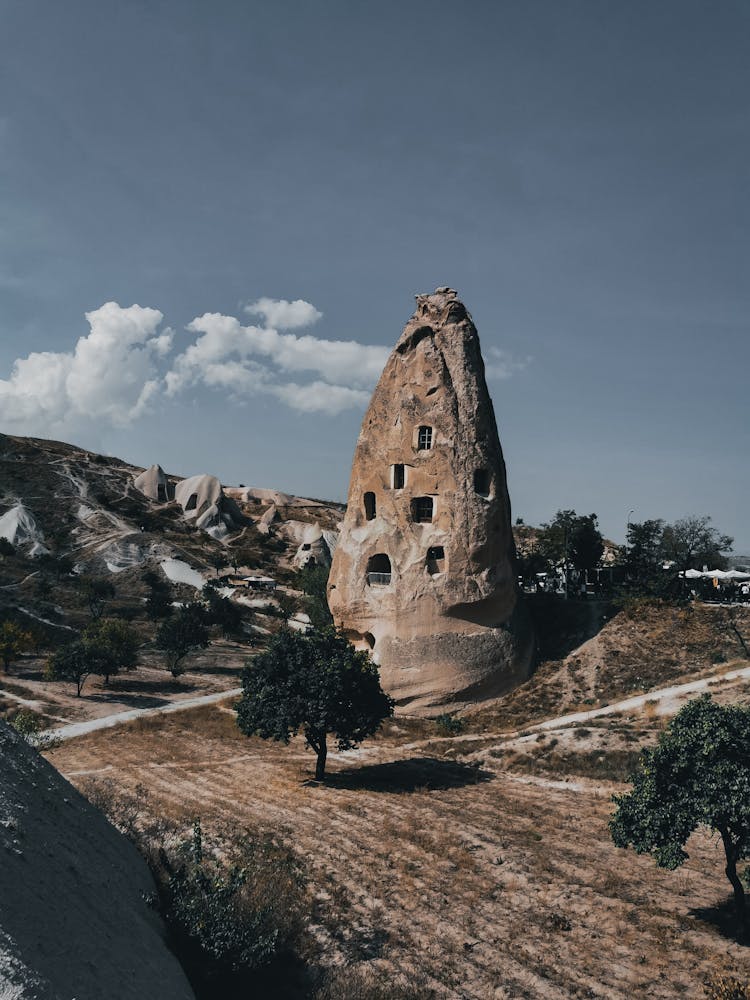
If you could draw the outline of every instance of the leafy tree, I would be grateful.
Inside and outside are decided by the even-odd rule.
[[[147,616],[152,620],[164,619],[170,617],[173,612],[172,602],[173,596],[171,583],[162,576],[151,570],[146,570],[141,577],[142,581],[150,588],[145,604]]]
[[[5,671],[7,672],[12,662],[22,653],[32,648],[34,639],[31,633],[23,630],[16,624],[10,621],[4,621],[0,627],[0,655],[2,659]]]
[[[613,798],[618,807],[609,824],[614,843],[620,847],[633,846],[637,853],[651,853],[660,867],[676,869],[689,857],[683,847],[697,826],[705,826],[719,833],[724,847],[726,863],[725,872],[732,886],[738,917],[747,930],[745,894],[736,863],[750,856],[750,709],[738,705],[720,706],[705,695],[687,703],[661,735],[657,747],[642,750],[637,770],[632,777],[633,791]]]
[[[302,590],[306,596],[304,602],[305,610],[309,617],[314,628],[321,629],[333,625],[333,619],[329,609],[326,595],[329,569],[322,565],[308,565],[298,571],[296,575],[297,587]]]
[[[722,534],[710,525],[711,516],[705,515],[684,517],[665,527],[662,534],[661,546],[664,558],[675,563],[678,570],[700,569],[705,565],[712,569],[725,569],[727,562],[724,553],[730,551],[734,542],[730,536]]]
[[[228,598],[220,595],[215,587],[207,584],[201,593],[206,603],[206,624],[220,626],[224,636],[239,632],[242,626],[243,618],[242,612],[238,606]],[[214,580],[209,582],[213,584]]]
[[[97,579],[87,578],[81,581],[81,587],[82,593],[88,605],[93,619],[96,620],[101,616],[108,600],[114,597],[116,592],[114,586],[110,581],[103,579]]]
[[[0,556],[11,556],[15,555],[15,547],[6,537],[0,537]]]
[[[238,706],[237,723],[243,733],[286,742],[301,729],[307,743],[317,756],[316,779],[322,781],[325,777],[328,734],[335,736],[339,750],[344,751],[354,748],[365,738],[375,733],[384,719],[393,714],[393,701],[380,687],[378,671],[366,652],[356,651],[341,633],[331,628],[304,634],[284,628],[274,636],[265,652],[249,662],[242,675],[243,693]]]
[[[122,671],[135,669],[138,662],[139,639],[136,632],[123,621],[115,619],[99,619],[88,626],[83,633],[83,641],[93,662],[92,672],[103,676],[105,685],[109,684],[110,677]]]
[[[571,567],[583,572],[594,568],[598,565],[604,550],[602,535],[599,531],[597,515],[593,513],[589,515],[579,515],[573,510],[558,510],[553,520],[542,525],[537,534],[536,550],[539,555],[550,564],[563,569],[567,581]]]
[[[72,559],[65,555],[55,555],[51,553],[46,553],[40,556],[38,560],[40,567],[54,575],[55,579],[59,582],[63,576],[69,576],[73,571],[74,567],[74,563]]]
[[[174,617],[163,622],[158,629],[155,640],[157,647],[164,650],[168,668],[175,678],[180,676],[184,669],[182,662],[190,653],[200,648],[206,648],[210,642],[205,609],[200,603],[194,602],[180,608]]]
[[[45,672],[47,679],[73,681],[76,685],[76,696],[80,697],[84,683],[88,677],[95,673],[96,664],[86,644],[79,638],[58,649],[49,659]]]

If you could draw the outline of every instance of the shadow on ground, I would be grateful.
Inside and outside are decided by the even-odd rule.
[[[739,920],[732,895],[711,907],[696,907],[689,911],[690,916],[705,922],[714,927],[723,937],[746,947],[750,947],[750,927],[743,928]]]
[[[465,764],[428,757],[417,757],[380,764],[376,764],[330,772],[326,777],[325,786],[344,789],[397,793],[413,792],[419,790],[437,790],[454,788],[486,782],[495,778],[492,773],[481,769],[478,765]]]

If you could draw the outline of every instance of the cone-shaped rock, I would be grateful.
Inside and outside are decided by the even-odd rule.
[[[417,307],[387,363],[365,416],[354,455],[347,511],[330,573],[328,600],[334,619],[358,647],[369,649],[380,666],[382,686],[411,712],[453,707],[497,695],[525,679],[532,668],[533,636],[516,587],[513,543],[505,468],[476,329],[454,290],[442,288],[430,295],[417,296]]]

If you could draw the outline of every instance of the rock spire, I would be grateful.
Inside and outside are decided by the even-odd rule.
[[[347,511],[331,569],[328,597],[333,617],[358,647],[370,649],[380,667],[382,685],[405,710],[429,713],[499,695],[530,675],[534,638],[517,590],[506,472],[475,326],[455,291],[444,287],[429,295],[417,295],[417,306],[385,366],[362,425],[353,461]]]

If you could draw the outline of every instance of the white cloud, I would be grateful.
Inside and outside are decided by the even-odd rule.
[[[263,317],[266,325],[278,329],[295,329],[311,325],[319,320],[323,315],[310,303],[300,299],[292,301],[271,299],[266,297],[262,297],[244,307],[244,312],[249,315],[259,315]]]
[[[159,331],[163,317],[160,311],[135,305],[125,308],[112,301],[85,315],[91,330],[68,352],[37,352],[16,360],[8,380],[0,380],[0,422],[4,429],[49,436],[96,424],[125,427],[143,415],[161,393],[171,397],[196,386],[221,390],[231,399],[240,401],[262,393],[302,413],[319,413],[333,416],[349,408],[363,409],[388,357],[389,348],[280,331],[307,326],[319,320],[322,314],[308,302],[262,298],[245,308],[245,312],[263,317],[264,325],[244,325],[235,317],[210,312],[196,318],[185,328],[195,339],[169,363],[166,359],[173,347],[174,332],[169,328]],[[528,366],[532,358],[515,358],[501,348],[490,347],[487,352],[487,378],[506,378]]]
[[[361,344],[355,341],[332,341],[306,334],[281,333],[271,326],[242,325],[237,318],[215,313],[205,313],[188,324],[187,330],[200,336],[176,358],[165,379],[168,395],[173,395],[186,388],[200,383],[230,389],[234,393],[261,392],[273,395],[288,405],[303,412],[319,412],[333,415],[347,408],[364,406],[388,356],[388,348]],[[275,305],[284,323],[290,325],[289,307],[306,306],[318,317],[317,311],[309,303],[263,300],[265,317],[276,314]],[[314,381],[299,385],[298,378],[301,373],[311,373]],[[303,311],[299,309],[296,322],[301,325]],[[285,381],[290,374],[296,377],[294,381]]]
[[[17,429],[25,433],[54,433],[89,422],[102,421],[117,426],[125,426],[143,414],[160,386],[155,361],[170,349],[171,331],[156,335],[163,317],[160,311],[135,305],[125,309],[111,301],[98,309],[85,314],[91,330],[89,334],[80,338],[71,352],[37,352],[16,360],[8,380],[0,380],[0,419],[5,427]]]
[[[488,379],[506,379],[523,370],[534,360],[530,355],[523,358],[516,358],[508,352],[495,346],[490,346],[485,353],[485,374]]]

